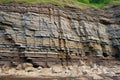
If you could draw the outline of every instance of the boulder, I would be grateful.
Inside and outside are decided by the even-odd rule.
[[[23,66],[20,64],[18,64],[16,68],[16,70],[23,70]]]
[[[39,66],[37,69],[40,70],[43,68]]]
[[[84,75],[89,73],[93,73],[92,72],[89,66],[81,66],[81,68],[80,66],[78,70],[82,72]]]
[[[24,71],[29,72],[33,72],[37,70],[38,69],[36,69],[33,67],[28,67],[24,69],[26,70]]]
[[[67,73],[71,74],[73,73],[70,73],[71,71],[67,69],[66,68],[65,73],[69,74]]]
[[[80,77],[78,78],[76,79],[78,80],[90,80],[86,77]]]
[[[0,72],[1,74],[2,70],[0,67]]]
[[[68,66],[68,70],[73,70],[74,69],[73,66]]]
[[[15,68],[12,68],[8,70],[8,74],[11,75],[15,75],[17,71]]]
[[[84,66],[85,65],[85,61],[84,63],[81,59],[80,62],[80,66]]]
[[[94,75],[92,76],[94,80],[103,80],[103,77],[100,76],[96,74],[92,74]]]
[[[104,78],[96,74],[92,73],[87,73],[86,76],[88,77],[92,77],[93,79],[94,80],[102,80]]]
[[[115,76],[117,75],[113,72],[108,72],[110,73],[106,73],[105,75],[111,77]]]
[[[63,70],[62,66],[52,66],[52,72],[55,73],[61,73]]]
[[[40,72],[41,75],[53,76],[52,70],[51,69],[53,68],[42,68]]]
[[[102,70],[98,68],[96,69],[94,69],[91,71],[97,74],[102,74]]]
[[[24,76],[29,73],[24,71],[26,70],[20,70],[16,72],[15,75],[19,76],[23,75],[21,76]]]
[[[108,77],[104,77],[104,80],[114,80],[112,78]]]
[[[109,73],[108,70],[108,68],[104,67],[102,69],[103,74],[105,74]]]
[[[28,67],[32,67],[34,66],[30,63],[23,63],[22,65],[24,69]]]
[[[9,64],[4,64],[2,67],[2,71],[8,71],[11,67],[11,65]]]
[[[96,69],[98,68],[96,64],[93,64],[93,68]]]

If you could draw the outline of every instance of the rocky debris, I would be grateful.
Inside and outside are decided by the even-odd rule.
[[[34,66],[30,63],[21,63],[23,64],[18,64],[16,68],[18,70],[22,70],[28,68],[32,68]]]
[[[64,66],[59,65],[55,65],[49,68],[44,68],[40,67],[36,68],[32,67],[32,65],[28,63],[23,63],[25,68],[21,68],[21,64],[16,67],[15,68],[11,67],[10,68],[5,70],[4,68],[3,70],[1,66],[0,71],[0,73],[3,73],[0,75],[9,75],[24,76],[38,77],[41,76],[51,76],[56,77],[54,76],[65,77],[80,77],[80,79],[85,78],[85,80],[89,80],[87,79],[92,78],[94,80],[102,80],[106,79],[104,80],[110,79],[112,80],[112,78],[117,77],[119,77],[120,75],[117,75],[118,72],[116,71],[120,71],[120,66],[115,65],[112,67],[107,67],[100,65],[93,64],[93,67],[89,66],[91,65],[86,65],[86,63],[82,61],[81,61],[82,63],[80,67],[80,65]],[[86,77],[81,77],[84,76]],[[82,65],[83,64],[85,65]]]
[[[113,71],[116,75],[116,76],[120,76],[120,68],[119,70],[120,66],[120,65],[118,66],[114,66],[110,68],[112,72]]]

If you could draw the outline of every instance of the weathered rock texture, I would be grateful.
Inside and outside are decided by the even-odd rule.
[[[0,48],[2,52],[13,52],[18,51],[18,47],[23,50],[25,47],[25,52],[50,52],[65,53],[69,53],[79,55],[87,55],[91,54],[96,55],[101,55],[103,54],[105,56],[109,54],[119,52],[120,44],[120,6],[116,6],[109,8],[111,9],[100,10],[89,8],[82,10],[70,7],[61,7],[56,5],[50,4],[36,4],[12,3],[1,3],[0,6]]]
[[[36,68],[32,67],[32,64],[27,63],[21,64],[20,63],[17,67],[11,68],[13,67],[5,66],[5,65],[0,68],[0,78],[1,80],[1,76],[9,75],[12,76],[10,75],[17,77],[19,77],[19,79],[22,75],[22,79],[24,77],[34,78],[33,77],[39,78],[43,77],[45,80],[46,76],[47,78],[49,77],[54,78],[54,77],[58,78],[63,77],[68,77],[72,78],[71,77],[75,79],[76,78],[81,78],[83,76],[89,78],[91,79],[89,79],[87,79],[88,80],[92,79],[90,80],[119,80],[120,78],[120,65],[111,65],[108,67],[107,67],[100,65],[93,64],[93,67],[90,67],[92,66],[86,64],[82,61],[80,61],[86,65],[76,66],[77,65],[69,66],[64,66],[64,67],[59,65],[55,65],[50,68],[40,68],[42,67]],[[79,80],[86,80],[84,79],[76,79]],[[115,78],[116,76],[116,79]]]

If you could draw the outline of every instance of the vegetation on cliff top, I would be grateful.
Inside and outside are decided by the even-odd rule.
[[[0,0],[0,2],[8,2],[12,1],[19,2],[17,1],[22,2],[28,2],[33,3],[46,2],[56,3],[57,4],[65,6],[64,5],[75,7],[82,7],[84,5],[93,6],[91,7],[101,8],[107,5],[112,5],[113,4],[120,3],[120,0]]]

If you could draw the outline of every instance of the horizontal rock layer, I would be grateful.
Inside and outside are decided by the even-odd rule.
[[[114,6],[108,9],[96,10],[98,9],[88,8],[83,10],[70,7],[61,7],[56,5],[50,4],[36,4],[14,3],[0,3],[0,47],[1,51],[15,51],[16,46],[19,46],[19,48],[25,48],[25,51],[44,52],[46,51],[51,52],[56,52],[60,53],[60,51],[67,53],[73,53],[86,55],[91,54],[100,54],[98,55],[116,53],[119,51],[120,45],[120,10],[119,12],[120,6]]]

